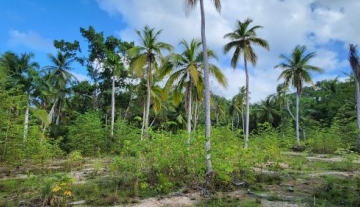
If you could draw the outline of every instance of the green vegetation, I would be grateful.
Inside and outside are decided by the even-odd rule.
[[[319,72],[323,69],[307,64],[316,54],[312,52],[305,54],[306,46],[297,46],[289,58],[284,55],[279,56],[285,61],[277,66],[284,69],[280,76],[285,82],[279,85],[276,93],[257,103],[250,104],[248,78],[244,87],[230,100],[210,93],[209,75],[213,75],[221,85],[226,86],[227,81],[220,68],[208,63],[208,57],[216,58],[215,52],[206,47],[205,24],[202,24],[202,40],[182,40],[180,46],[184,50],[179,54],[172,53],[173,46],[161,41],[161,30],[145,26],[143,30],[136,32],[141,39],[141,45],[136,45],[96,31],[93,27],[80,28],[80,33],[87,42],[88,53],[84,56],[78,41],[55,40],[56,55],[49,54],[51,66],[40,66],[32,53],[15,54],[11,50],[0,55],[0,206],[66,206],[69,202],[84,200],[88,205],[103,206],[137,202],[141,199],[156,196],[166,196],[175,192],[182,194],[200,193],[203,199],[197,200],[197,206],[260,206],[264,200],[307,204],[315,206],[360,205],[359,156],[359,117],[356,112],[355,90],[358,86],[359,64],[355,46],[350,47],[350,62],[355,74],[342,82],[337,79],[320,81],[307,88],[303,83],[312,83],[310,71]],[[225,53],[235,48],[231,63],[235,68],[240,56],[244,58],[247,74],[247,60],[255,65],[257,57],[250,44],[259,45],[268,49],[267,41],[256,37],[255,30],[262,26],[248,27],[252,20],[248,19],[244,22],[237,21],[237,30],[224,36],[231,40],[224,48]],[[78,81],[71,72],[75,64],[87,69],[91,81]],[[198,1],[184,1],[189,8],[193,8]],[[219,12],[221,7],[220,0],[215,0],[214,5]],[[231,196],[229,192],[240,192],[241,196]],[[287,90],[290,86],[297,90],[294,94]],[[203,12],[203,1],[199,2]]]

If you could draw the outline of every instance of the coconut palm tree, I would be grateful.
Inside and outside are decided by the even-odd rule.
[[[166,91],[174,90],[173,97],[176,105],[178,105],[183,98],[183,89],[185,89],[185,103],[187,114],[187,126],[188,136],[187,143],[189,147],[190,141],[190,134],[192,130],[192,118],[193,112],[192,108],[194,95],[203,93],[203,88],[204,80],[203,73],[204,75],[203,66],[203,57],[201,49],[201,42],[194,39],[189,43],[183,39],[179,44],[185,48],[181,54],[172,54],[171,57],[174,67],[168,67],[167,70],[162,71],[162,76],[170,73],[174,68],[175,70],[170,76],[167,82],[165,87]],[[212,64],[209,64],[209,71],[222,86],[226,87],[227,85],[226,77],[225,76],[218,67]],[[208,57],[211,57],[217,59],[216,55],[213,50],[208,50]]]
[[[142,138],[148,136],[149,116],[151,100],[151,90],[153,78],[153,70],[161,57],[162,57],[161,51],[164,50],[170,51],[174,48],[171,45],[164,42],[159,42],[158,38],[162,30],[154,31],[156,29],[145,26],[142,31],[136,30],[137,35],[139,36],[141,41],[140,46],[135,46],[128,50],[128,53],[131,59],[130,64],[130,68],[136,73],[138,77],[142,77],[146,76],[146,84],[147,88],[146,99],[146,104],[144,110],[144,118],[143,122],[144,134],[142,134]]]
[[[236,128],[239,128],[240,119],[239,117],[241,112],[242,124],[242,128],[244,136],[244,141],[245,139],[245,127],[244,112],[244,108],[246,105],[246,99],[245,101],[246,95],[246,91],[245,86],[242,86],[239,90],[238,94],[236,94],[233,98],[229,109],[230,115],[234,115],[235,111],[236,112],[237,118],[237,123]]]
[[[315,66],[309,65],[310,60],[315,57],[316,53],[312,52],[305,55],[306,50],[306,46],[296,46],[292,53],[290,58],[280,54],[280,58],[284,61],[274,67],[283,69],[282,73],[280,74],[278,79],[284,79],[284,88],[291,86],[296,89],[296,134],[297,144],[299,148],[300,146],[299,123],[299,102],[300,98],[303,88],[304,83],[309,83],[313,84],[311,77],[310,72],[323,72],[323,69]]]
[[[109,51],[108,56],[105,65],[111,68],[112,72],[112,84],[111,103],[111,128],[110,137],[113,138],[114,134],[115,112],[115,83],[116,79],[119,75],[120,71],[123,67],[123,65],[121,61],[121,57],[117,54],[111,53]]]
[[[195,8],[197,4],[197,2],[200,2],[201,24],[201,35],[203,51],[204,73],[204,81],[205,85],[204,89],[205,93],[204,99],[205,105],[205,137],[206,141],[205,144],[206,158],[206,162],[207,174],[211,174],[213,171],[212,167],[210,150],[211,148],[210,139],[211,133],[211,129],[210,106],[210,88],[209,73],[208,52],[206,39],[205,26],[205,17],[204,4],[204,0],[185,0],[185,5],[188,11]],[[213,3],[217,11],[220,12],[221,10],[221,0],[212,0]]]
[[[39,64],[33,61],[34,55],[33,53],[24,53],[20,55],[20,56],[12,52],[5,52],[0,59],[0,63],[9,73],[11,78],[10,83],[13,86],[20,86],[26,97],[27,98],[26,105],[24,121],[24,132],[23,137],[25,142],[26,141],[28,134],[30,107],[32,96],[36,87],[35,80],[39,78],[39,75],[37,69],[39,68]]]
[[[259,108],[256,112],[256,114],[257,120],[261,123],[268,122],[274,126],[275,128],[276,122],[280,116],[280,115],[279,111],[276,110],[275,103],[276,105],[275,99],[276,97],[272,95],[269,95],[265,100],[261,100],[260,105],[259,103]]]
[[[356,100],[357,124],[359,131],[360,129],[360,91],[359,87],[360,75],[360,67],[359,58],[356,52],[356,46],[352,44],[350,44],[349,47],[349,61],[355,77],[356,91]],[[356,149],[359,150],[360,150],[360,133],[357,133],[357,140]]]
[[[69,71],[73,69],[71,65],[75,60],[71,55],[65,53],[65,54],[60,51],[58,51],[55,57],[53,54],[48,54],[49,59],[53,65],[43,67],[44,71],[49,71],[48,80],[56,90],[56,93],[54,94],[55,98],[53,101],[51,109],[49,113],[49,123],[53,123],[55,116],[56,111],[56,117],[55,122],[58,126],[61,117],[63,117],[62,110],[64,106],[69,104],[66,98],[66,94],[69,94],[71,90],[68,86],[73,85],[78,82],[77,78]]]
[[[228,53],[230,50],[235,49],[233,55],[231,59],[231,66],[235,69],[240,58],[243,56],[245,72],[246,76],[246,122],[245,135],[246,133],[245,142],[245,148],[249,147],[248,146],[249,126],[250,119],[249,118],[250,109],[249,111],[249,77],[247,65],[247,61],[250,61],[254,67],[257,61],[257,56],[254,51],[252,45],[257,45],[262,47],[268,50],[269,46],[266,40],[257,37],[256,30],[262,28],[262,26],[254,26],[250,28],[250,24],[252,23],[252,19],[247,18],[244,22],[237,20],[236,27],[235,31],[225,34],[224,37],[230,39],[230,42],[225,45],[223,49],[224,53]]]

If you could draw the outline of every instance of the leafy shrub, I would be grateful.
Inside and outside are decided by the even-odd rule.
[[[106,147],[105,143],[106,137],[105,131],[102,125],[102,122],[98,112],[89,112],[78,116],[73,125],[69,126],[69,144],[72,150],[79,150],[83,155],[88,156],[98,156],[100,152],[106,152]]]

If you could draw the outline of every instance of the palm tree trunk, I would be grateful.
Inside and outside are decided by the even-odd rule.
[[[146,110],[146,104],[144,101],[143,114],[142,124],[141,135],[141,140],[143,140],[144,136],[145,124]]]
[[[200,0],[201,22],[201,35],[203,51],[204,71],[205,94],[205,140],[206,140],[205,144],[206,164],[207,174],[211,174],[213,171],[212,166],[210,148],[211,150],[211,144],[210,140],[211,134],[211,128],[210,107],[210,92],[209,73],[208,56],[207,51],[207,47],[205,31],[205,19],[204,4],[203,0]]]
[[[231,131],[234,131],[234,115],[232,115],[231,118]]]
[[[52,123],[55,111],[55,107],[58,100],[59,99],[56,99],[52,106],[50,112],[49,110],[48,119],[48,123],[50,124]],[[44,123],[43,134],[44,132],[45,134],[46,126]]]
[[[296,132],[297,144],[299,148],[300,146],[300,141],[299,126],[299,102],[300,96],[297,92],[296,94]]]
[[[355,77],[356,91],[356,107],[357,119],[357,123],[358,129],[359,131],[360,129],[360,95],[359,82]],[[360,149],[360,134],[358,130],[357,134],[357,137],[356,148],[358,152]]]
[[[144,128],[144,137],[147,138],[148,136],[148,135],[149,117],[151,93],[151,63],[152,65],[151,59],[148,64],[147,81],[147,89],[146,106],[145,111]]]
[[[242,120],[242,127],[244,140],[244,142],[246,138],[245,127],[245,119],[244,114],[244,110],[243,108],[241,112]]]
[[[113,138],[114,134],[114,129],[115,113],[115,76],[113,76],[112,82],[112,86],[111,103],[111,132],[110,137]]]
[[[186,98],[187,102],[187,128],[188,136],[186,144],[187,144],[187,149],[188,151],[190,146],[191,132],[191,128],[192,112],[192,89],[191,80],[189,80],[188,88],[187,99]]]
[[[55,124],[58,126],[60,122],[60,118],[61,108],[61,102],[59,102],[57,115]]]
[[[130,111],[130,107],[132,99],[132,95],[131,94],[130,98],[127,109],[126,110],[124,116],[124,120],[126,120],[129,112]]]
[[[198,102],[199,101],[195,100],[195,103],[194,106],[195,104],[194,108],[195,106],[194,113],[194,118],[193,129],[192,129],[194,133],[196,130],[198,118]]]
[[[30,107],[29,102],[28,100],[25,113],[24,124],[24,130],[23,141],[26,141],[28,136],[29,120],[29,109]]]
[[[236,129],[239,129],[240,120],[240,116],[238,112],[237,115],[237,120]]]
[[[249,131],[249,121],[250,123],[249,116],[249,78],[247,66],[247,61],[244,55],[244,62],[246,78],[246,121],[245,138],[245,144],[244,148],[248,148]]]

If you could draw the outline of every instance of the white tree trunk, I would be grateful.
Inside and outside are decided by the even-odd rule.
[[[61,106],[61,102],[60,101],[58,108],[59,106],[58,111],[55,124],[58,126],[60,122],[60,117],[61,109],[60,111]]]
[[[359,134],[360,128],[360,95],[359,82],[355,77],[356,91],[356,106],[357,120],[357,124],[358,128],[357,137],[356,148],[359,152],[360,148],[360,132]]]
[[[187,150],[189,150],[190,145],[191,133],[192,113],[192,89],[191,80],[189,80],[190,82],[188,87],[188,91],[187,96],[188,96],[186,100],[187,100],[187,128],[188,136],[186,144],[187,144]]]
[[[246,120],[245,137],[245,144],[244,148],[248,148],[249,132],[249,122],[250,124],[249,115],[249,78],[247,66],[247,61],[244,55],[245,72],[246,76]]]
[[[28,134],[29,120],[29,109],[30,107],[29,102],[28,100],[25,113],[24,124],[24,128],[23,141],[27,141]]]
[[[142,135],[146,138],[148,137],[148,133],[149,119],[150,108],[151,94],[151,75],[152,77],[151,70],[151,66],[152,62],[150,61],[149,61],[147,76],[147,90],[146,103],[145,114],[145,118],[143,124],[144,122],[144,135]]]
[[[211,145],[210,139],[211,135],[211,127],[210,106],[210,93],[209,72],[209,67],[208,60],[207,47],[205,31],[205,19],[204,4],[203,0],[200,0],[201,22],[201,35],[203,51],[204,73],[204,78],[205,88],[204,87],[205,94],[205,140],[206,140],[205,144],[206,164],[207,174],[213,173],[211,158],[211,151],[210,153]]]
[[[299,102],[300,96],[297,92],[296,95],[296,134],[297,144],[300,148],[300,141],[299,126]]]
[[[113,76],[112,82],[112,86],[111,103],[111,133],[110,135],[112,139],[114,135],[114,130],[115,114],[115,76]]]
[[[54,114],[55,110],[56,102],[57,104],[58,99],[56,99],[52,106],[50,111],[48,115],[48,122],[50,125],[53,121]],[[45,133],[46,127],[45,123],[44,125],[43,129],[43,133]]]

